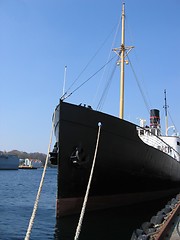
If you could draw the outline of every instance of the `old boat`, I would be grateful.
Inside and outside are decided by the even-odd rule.
[[[50,154],[52,163],[58,164],[58,172],[57,209],[57,217],[68,214],[78,213],[80,211],[87,186],[94,155],[97,137],[98,128],[98,123],[101,122],[101,131],[96,160],[88,201],[87,206],[87,210],[91,210],[107,208],[163,198],[174,195],[180,192],[180,139],[177,135],[173,136],[161,136],[159,110],[153,108],[150,112],[150,125],[148,128],[143,122],[138,126],[123,119],[124,103],[124,67],[125,57],[130,48],[126,48],[124,44],[124,5],[123,3],[122,14],[122,40],[121,47],[115,50],[118,54],[120,58],[121,76],[121,84],[120,117],[116,117],[94,110],[87,106],[75,105],[65,102],[62,97],[59,104],[56,108],[54,116],[54,128],[56,139],[56,143],[54,149]]]

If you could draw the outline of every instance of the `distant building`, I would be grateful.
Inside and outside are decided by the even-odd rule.
[[[41,161],[36,159],[30,159],[26,158],[24,161],[24,164],[22,165],[27,166],[31,166],[37,168],[39,168],[43,166]]]

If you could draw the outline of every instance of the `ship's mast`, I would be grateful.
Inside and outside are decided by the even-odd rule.
[[[122,27],[121,44],[121,66],[120,83],[120,103],[119,116],[122,120],[124,117],[124,64],[125,48],[124,44],[125,38],[125,18],[124,5],[126,4],[123,4],[122,9]]]
[[[164,93],[165,99],[164,97],[165,103],[164,107],[165,109],[165,133],[167,137],[168,135],[168,119],[167,108],[168,108],[166,96],[166,90],[165,88]]]
[[[127,47],[125,45],[125,3],[123,3],[122,8],[122,13],[121,17],[122,25],[121,40],[121,44],[120,48],[114,48],[113,50],[119,57],[120,58],[118,62],[117,63],[120,67],[121,70],[120,75],[120,95],[119,114],[119,118],[122,119],[124,118],[124,67],[125,63],[128,64],[128,60],[125,60],[125,59],[130,51],[135,47],[131,46]]]

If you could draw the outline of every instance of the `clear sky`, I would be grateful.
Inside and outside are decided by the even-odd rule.
[[[73,90],[106,63],[112,44],[121,13],[122,0],[6,0],[0,0],[0,112],[0,150],[8,151],[15,149],[28,152],[47,152],[51,127],[51,122],[53,111],[63,91],[64,68],[67,64],[66,89],[71,85],[97,51],[101,48],[97,55],[72,89]],[[180,0],[125,0],[126,21],[126,45],[132,45],[136,47],[129,55],[132,65],[141,88],[150,108],[158,108],[161,112],[162,129],[164,127],[164,89],[166,89],[169,108],[173,123],[180,132],[180,110],[179,106],[180,76]],[[138,118],[146,118],[149,124],[148,112],[129,63],[126,67],[125,100],[125,119],[138,124]],[[101,93],[106,81],[101,78],[106,75],[107,70],[101,72],[67,100],[78,104],[82,102],[89,104],[95,109],[100,97],[97,87]],[[119,71],[117,67],[102,111],[118,116],[119,80]],[[120,43],[120,33],[118,33],[113,47],[118,47]]]

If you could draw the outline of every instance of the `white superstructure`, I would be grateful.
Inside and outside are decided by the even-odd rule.
[[[180,161],[179,157],[180,151],[180,140],[179,136],[161,136],[161,139],[174,149],[176,152],[175,151],[173,157],[179,161]]]
[[[142,141],[150,146],[151,146],[169,155],[175,159],[175,160],[180,161],[180,137],[176,135],[168,136],[166,130],[166,134],[165,136],[161,135],[161,131],[159,114],[159,110],[155,109],[153,109],[149,112],[151,113],[150,118],[150,127],[146,126],[145,125],[145,120],[140,119],[140,127],[137,127],[138,134]]]

